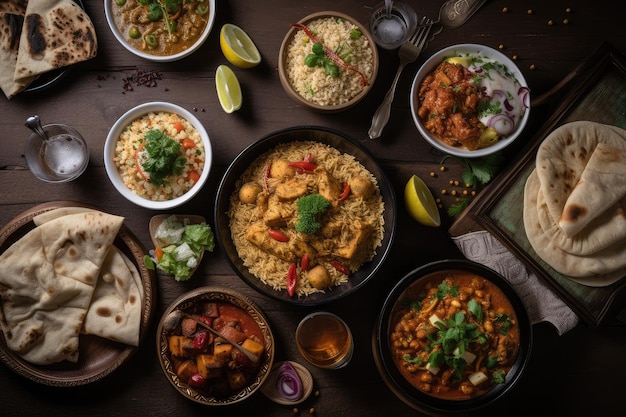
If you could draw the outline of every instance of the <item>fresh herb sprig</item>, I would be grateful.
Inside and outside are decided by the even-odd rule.
[[[311,68],[316,66],[323,67],[326,74],[332,76],[330,77],[337,78],[339,75],[339,68],[326,54],[323,46],[321,42],[315,42],[312,47],[312,53],[305,57],[305,64]]]
[[[462,181],[471,188],[476,190],[484,186],[490,182],[499,171],[504,161],[504,156],[500,153],[495,153],[481,158],[469,159],[461,158],[450,155],[446,155],[439,164],[443,165],[446,160],[451,158],[456,160],[465,165],[466,169],[462,174]],[[471,200],[465,196],[448,208],[448,216],[455,217],[463,212]]]
[[[181,144],[168,136],[162,131],[154,129],[147,132],[145,136],[146,143],[145,149],[148,155],[147,159],[142,164],[143,170],[149,173],[151,182],[157,185],[163,185],[167,176],[181,174],[188,160],[181,154]]]

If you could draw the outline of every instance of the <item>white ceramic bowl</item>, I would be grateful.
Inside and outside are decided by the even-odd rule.
[[[190,112],[175,104],[164,102],[149,102],[137,106],[129,110],[120,117],[111,128],[107,136],[104,147],[104,164],[109,179],[120,194],[133,203],[146,208],[157,210],[164,210],[179,206],[188,201],[200,191],[208,179],[212,163],[212,149],[209,137],[201,122]],[[200,134],[204,146],[205,156],[205,165],[198,181],[188,192],[176,198],[165,201],[152,201],[137,195],[124,184],[113,160],[115,153],[116,142],[124,129],[133,121],[151,112],[159,112],[161,111],[175,113],[181,116],[190,122]]]
[[[170,62],[179,60],[190,55],[202,46],[208,37],[213,27],[216,15],[216,4],[215,0],[204,0],[209,2],[209,17],[207,25],[199,38],[194,45],[184,51],[172,55],[162,56],[154,55],[143,52],[135,48],[128,43],[116,25],[114,20],[112,6],[115,0],[104,0],[104,9],[107,22],[111,31],[119,43],[130,52],[139,57],[156,62]]]
[[[460,44],[444,48],[430,57],[419,69],[413,81],[410,94],[411,115],[416,126],[423,137],[434,147],[444,153],[464,158],[476,158],[495,153],[502,150],[513,143],[523,131],[527,123],[531,107],[527,107],[524,114],[512,133],[500,139],[493,145],[475,150],[468,150],[463,148],[448,145],[431,134],[423,125],[417,114],[419,106],[418,99],[419,87],[423,79],[437,67],[445,58],[459,54],[468,54],[485,56],[493,59],[507,67],[508,71],[515,76],[521,86],[527,87],[526,81],[516,64],[502,53],[489,47],[477,44]],[[527,102],[531,102],[529,96]]]

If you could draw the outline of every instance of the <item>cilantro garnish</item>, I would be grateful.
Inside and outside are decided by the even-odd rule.
[[[316,66],[324,68],[325,73],[335,78],[339,76],[339,69],[337,65],[327,56],[324,50],[322,43],[317,42],[312,45],[312,53],[305,57],[305,64],[309,67],[314,67]]]
[[[147,132],[145,136],[146,143],[145,148],[148,156],[142,164],[143,170],[149,173],[151,182],[156,185],[163,185],[167,176],[181,174],[187,162],[186,158],[181,155],[181,147],[180,143],[170,138],[162,131],[154,129]]]

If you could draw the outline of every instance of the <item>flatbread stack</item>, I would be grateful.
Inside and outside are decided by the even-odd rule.
[[[78,208],[52,210],[34,218],[35,227],[12,245],[0,256],[0,324],[8,348],[28,362],[38,365],[47,365],[63,361],[78,362],[79,334],[90,334],[134,346],[138,345],[143,301],[143,288],[137,268],[113,244],[124,218],[97,211]]]
[[[50,71],[90,59],[97,55],[97,40],[94,27],[88,15],[73,0],[9,0],[0,2],[0,87],[9,99],[26,88],[40,75]]]
[[[586,121],[580,121],[566,124],[554,130],[539,147],[536,158],[536,166],[526,182],[524,194],[524,223],[526,234],[533,249],[547,264],[560,273],[584,284],[595,286],[606,285],[626,276],[626,131],[617,127]]]

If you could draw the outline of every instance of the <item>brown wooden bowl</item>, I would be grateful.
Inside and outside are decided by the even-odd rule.
[[[325,112],[337,112],[345,110],[357,104],[368,94],[372,87],[377,76],[379,65],[379,60],[378,51],[374,40],[371,34],[363,25],[353,18],[345,14],[334,11],[324,11],[311,14],[301,19],[298,23],[300,24],[307,25],[316,20],[331,17],[345,20],[357,26],[362,35],[366,37],[369,45],[372,50],[372,73],[367,85],[349,101],[341,104],[333,105],[321,105],[306,99],[297,92],[290,81],[287,72],[288,57],[287,52],[289,46],[299,29],[294,27],[290,28],[283,40],[280,49],[278,67],[280,80],[283,87],[287,94],[295,101],[301,105],[316,111]]]

